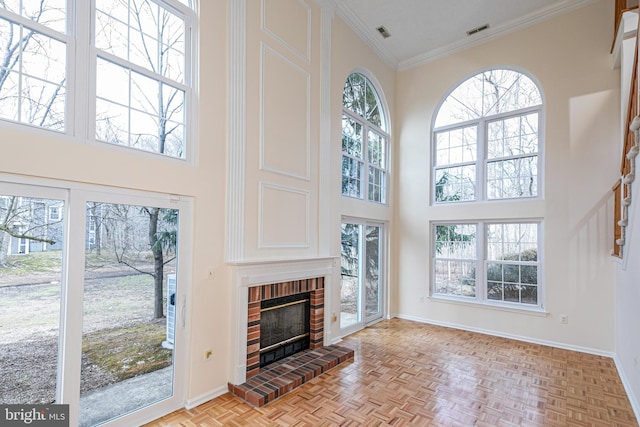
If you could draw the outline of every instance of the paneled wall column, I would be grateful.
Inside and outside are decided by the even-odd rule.
[[[244,231],[245,163],[246,141],[246,63],[247,59],[246,50],[246,0],[229,0],[229,40],[228,101],[229,127],[227,166],[227,180],[226,257],[227,263],[242,260],[244,256]]]

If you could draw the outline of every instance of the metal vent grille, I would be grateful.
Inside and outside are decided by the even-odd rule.
[[[467,36],[470,36],[477,33],[485,30],[489,28],[489,24],[484,24],[484,25],[477,27],[467,31]]]
[[[388,31],[384,26],[381,26],[377,28],[377,31],[381,34],[384,39],[389,38],[391,35]]]

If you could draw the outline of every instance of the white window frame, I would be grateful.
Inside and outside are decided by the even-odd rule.
[[[178,226],[180,235],[178,251],[179,309],[180,314],[176,318],[176,348],[181,350],[174,353],[174,391],[173,395],[127,414],[104,422],[104,426],[140,425],[149,420],[174,411],[183,407],[186,389],[189,352],[187,339],[191,326],[188,313],[191,307],[192,259],[193,226],[190,220],[194,207],[192,199],[173,195],[46,179],[21,177],[0,173],[0,194],[62,200],[65,205],[63,253],[60,317],[59,353],[57,371],[56,403],[70,404],[69,425],[78,425],[80,392],[83,302],[86,241],[87,201],[93,201],[140,206],[148,205],[180,210]]]
[[[66,45],[66,55],[65,60],[66,64],[65,83],[64,87],[66,92],[65,101],[65,113],[63,130],[52,129],[35,125],[19,120],[12,120],[0,117],[0,123],[7,127],[21,129],[49,134],[69,134],[71,130],[70,112],[74,110],[73,97],[74,85],[71,79],[71,73],[75,66],[75,57],[72,52],[76,51],[76,37],[71,36],[73,29],[71,16],[74,0],[66,0],[66,33],[62,33],[56,30],[17,14],[10,12],[4,8],[0,8],[0,18],[33,30],[48,37]],[[18,118],[22,113],[18,111]],[[21,70],[18,74],[22,75]]]
[[[382,221],[370,220],[363,218],[343,216],[341,220],[341,227],[345,224],[356,225],[360,227],[360,232],[358,246],[358,288],[359,292],[358,299],[358,315],[355,323],[346,326],[340,325],[340,332],[343,337],[362,329],[367,326],[381,320],[386,314],[387,276],[388,254],[387,247],[388,231],[388,224]],[[372,316],[366,316],[366,301],[364,300],[365,288],[364,280],[366,257],[366,231],[367,227],[378,227],[380,231],[380,235],[378,251],[378,260],[379,274],[378,281],[379,289],[378,300],[380,311]],[[338,306],[341,310],[340,296],[341,298],[341,288],[338,297]],[[342,286],[342,273],[340,276],[340,283]]]
[[[98,56],[105,57],[104,53],[99,53],[93,45],[94,35],[95,1],[66,0],[66,35],[1,8],[0,17],[15,23],[26,26],[67,45],[66,62],[67,66],[66,73],[65,122],[64,131],[49,129],[26,123],[0,118],[0,126],[47,136],[62,136],[80,143],[92,144],[109,149],[123,150],[127,153],[170,161],[195,164],[197,132],[197,104],[195,98],[196,87],[197,37],[197,6],[190,7],[185,4],[195,2],[184,0],[148,0],[166,8],[185,20],[185,60],[184,83],[180,88],[185,91],[184,108],[184,157],[178,157],[118,144],[100,141],[95,138],[96,88],[96,63]],[[153,78],[176,86],[174,81]],[[145,76],[150,73],[139,66],[136,71],[143,71]],[[90,43],[83,42],[90,39]]]
[[[520,74],[531,80],[537,87],[542,100],[539,105],[481,117],[477,119],[464,121],[435,128],[435,123],[442,106],[449,97],[458,87],[477,75],[492,70],[488,69],[476,73],[466,78],[453,87],[449,93],[442,99],[433,117],[431,139],[431,202],[433,206],[442,205],[487,202],[501,202],[509,200],[534,200],[543,199],[544,181],[543,173],[544,169],[543,161],[544,155],[544,113],[545,103],[543,94],[539,83],[527,73],[520,70],[510,69],[512,71]],[[536,154],[521,155],[502,158],[488,158],[487,136],[489,123],[510,118],[525,116],[534,112],[538,114],[538,132],[537,136],[538,148]],[[488,179],[487,172],[489,163],[534,156],[537,157],[537,194],[533,196],[494,198],[489,198],[487,189]],[[475,126],[477,131],[476,148],[476,160],[467,162],[444,165],[437,165],[437,150],[436,138],[438,133],[464,128]],[[436,201],[436,176],[437,170],[467,165],[475,165],[475,198],[461,201]]]
[[[543,247],[544,221],[540,218],[517,218],[519,219],[499,220],[495,219],[485,220],[463,220],[431,221],[430,226],[431,243],[430,247],[431,255],[431,273],[430,298],[436,300],[462,302],[498,308],[512,309],[517,311],[544,312],[545,308],[544,263]],[[489,299],[488,297],[487,264],[491,262],[502,262],[487,259],[487,226],[493,224],[537,224],[537,260],[534,264],[515,261],[504,262],[510,264],[537,265],[537,304],[530,304]],[[436,292],[435,263],[437,259],[436,252],[436,226],[450,226],[451,225],[476,225],[476,243],[475,274],[475,297],[456,295]]]
[[[390,138],[388,133],[384,130],[357,113],[343,106],[342,111],[342,116],[346,116],[350,119],[358,123],[362,126],[362,159],[358,158],[346,152],[341,149],[341,183],[343,178],[342,171],[342,159],[346,157],[362,164],[362,168],[359,191],[360,197],[345,193],[341,191],[342,196],[358,200],[385,205],[388,205],[389,195],[389,142]],[[382,168],[378,167],[369,161],[368,148],[368,136],[370,131],[376,133],[382,137],[384,141],[384,164]],[[370,167],[374,168],[384,173],[384,181],[381,186],[381,201],[369,199]],[[384,120],[388,122],[388,114],[378,88],[370,78],[362,72],[354,71],[347,78],[353,74],[358,74],[363,77],[376,93],[377,102]],[[385,126],[390,126],[386,122]]]

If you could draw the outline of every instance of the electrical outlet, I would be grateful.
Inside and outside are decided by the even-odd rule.
[[[563,324],[568,324],[569,319],[567,314],[561,314],[560,317],[560,323]]]
[[[425,297],[424,296],[420,296],[419,298],[419,302],[422,303],[426,302],[425,301]]]
[[[204,351],[204,359],[207,360],[211,359],[213,354],[213,351],[209,349],[208,349]]]

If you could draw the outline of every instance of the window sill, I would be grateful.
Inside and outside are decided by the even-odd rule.
[[[514,313],[544,317],[548,316],[549,312],[539,307],[525,307],[527,306],[519,307],[509,306],[496,303],[482,302],[464,298],[460,298],[440,295],[432,295],[427,298],[431,301],[439,303],[450,303],[470,307],[483,308]]]

